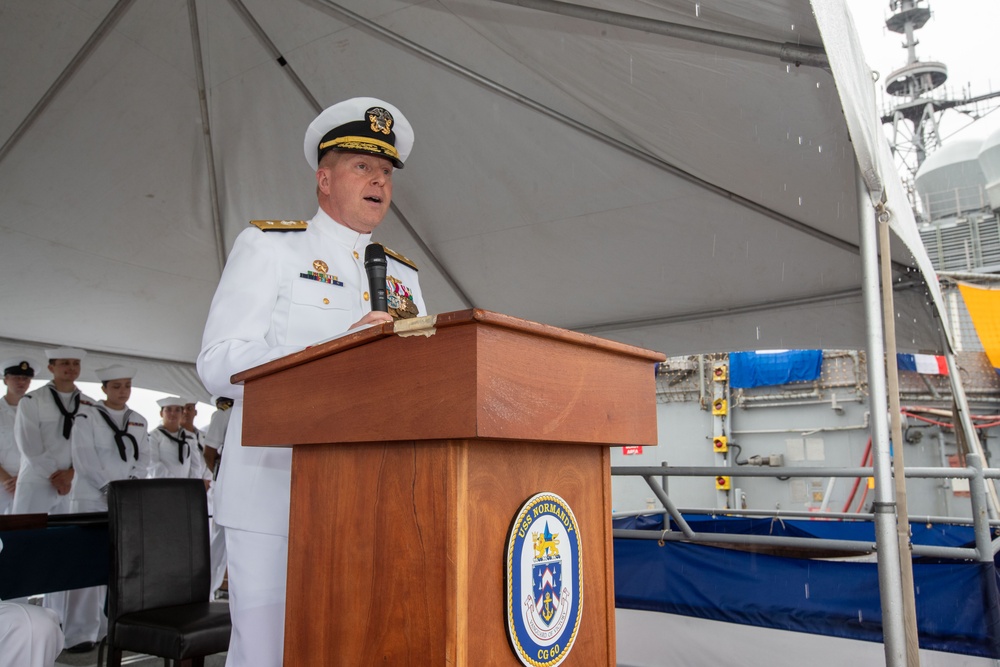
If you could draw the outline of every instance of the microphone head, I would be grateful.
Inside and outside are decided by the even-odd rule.
[[[366,268],[377,266],[385,267],[387,264],[386,254],[382,245],[377,243],[371,243],[366,247],[364,264]]]

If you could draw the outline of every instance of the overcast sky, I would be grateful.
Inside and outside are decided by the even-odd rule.
[[[1000,0],[928,0],[922,4],[931,8],[932,18],[915,34],[919,42],[916,51],[919,60],[943,62],[948,68],[949,77],[945,87],[952,97],[963,97],[966,91],[975,96],[1000,89],[1000,42],[997,32],[1000,27]],[[880,73],[880,91],[891,72],[906,64],[907,52],[902,46],[904,36],[885,29],[885,20],[890,14],[890,0],[847,0],[870,66]],[[994,111],[979,122],[966,128],[970,121],[951,110],[942,121],[942,138],[961,130],[961,136],[985,136],[1000,126],[1000,110]],[[892,100],[882,92],[879,101],[881,107],[888,108]],[[999,99],[980,107],[983,112],[1000,105]]]

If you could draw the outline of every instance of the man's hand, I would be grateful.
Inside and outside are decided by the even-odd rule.
[[[3,489],[12,494],[15,492],[16,486],[17,476],[9,476],[1,482]]]
[[[392,321],[392,317],[388,313],[380,311],[370,311],[360,320],[349,327],[349,329],[353,329],[363,325],[383,323]]]
[[[70,492],[74,475],[74,470],[71,468],[64,470],[60,470],[54,473],[50,477],[50,482],[56,490],[59,495],[66,495]]]

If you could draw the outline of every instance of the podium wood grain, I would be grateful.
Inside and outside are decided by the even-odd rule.
[[[429,318],[415,330],[389,324],[353,334],[240,374],[235,379],[245,381],[244,445],[293,445],[285,665],[520,666],[506,635],[505,545],[511,522],[524,500],[544,490],[565,498],[580,526],[584,567],[582,614],[579,632],[564,667],[615,665],[614,609],[609,445],[656,444],[653,362],[663,357],[640,349],[476,309]]]

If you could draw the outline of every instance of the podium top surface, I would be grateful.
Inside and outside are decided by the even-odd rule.
[[[243,444],[251,446],[289,446],[314,444],[472,439],[593,444],[655,445],[656,435],[654,362],[664,360],[663,355],[639,348],[483,310],[468,310],[379,325],[339,337],[235,375],[234,382],[244,382]]]
[[[232,376],[232,383],[238,384],[264,377],[271,374],[349,349],[366,345],[378,340],[394,336],[431,336],[439,329],[479,323],[526,333],[586,348],[608,352],[651,362],[662,362],[666,358],[664,354],[618,342],[481,309],[470,309],[392,322],[355,331],[250,369],[245,370]]]

